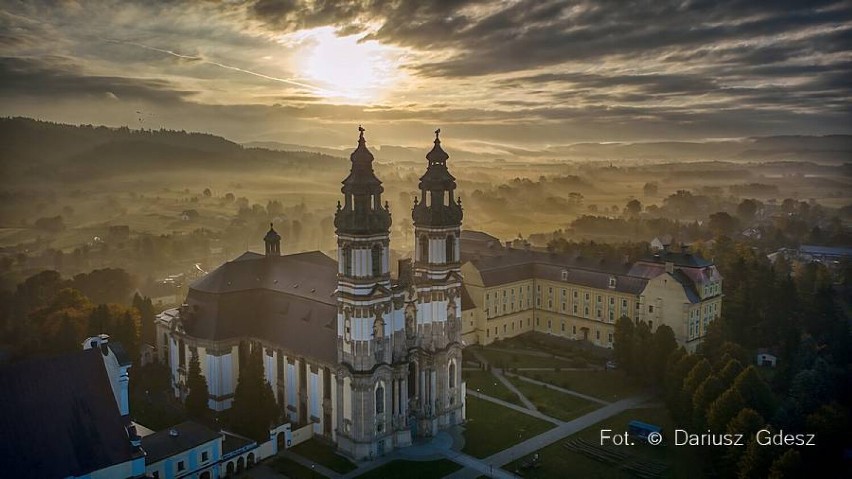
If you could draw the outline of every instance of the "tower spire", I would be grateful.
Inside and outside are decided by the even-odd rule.
[[[274,229],[273,224],[274,223],[270,222],[270,229],[266,234],[264,238],[265,246],[265,253],[267,257],[274,256],[280,256],[280,243],[281,237]]]

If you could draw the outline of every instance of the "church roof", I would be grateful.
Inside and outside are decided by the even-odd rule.
[[[190,336],[203,339],[218,340],[245,337],[252,337],[268,341],[300,354],[330,363],[336,362],[336,322],[337,306],[336,291],[338,267],[336,261],[317,251],[282,256],[269,256],[247,253],[225,264],[190,285],[185,308],[181,317],[185,329]]]
[[[82,475],[133,459],[136,453],[131,444],[112,391],[100,349],[90,349],[56,357],[33,359],[0,368],[0,470],[5,477],[50,479]]]

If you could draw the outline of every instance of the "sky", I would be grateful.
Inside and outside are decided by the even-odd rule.
[[[371,144],[429,145],[437,127],[458,145],[471,150],[536,149],[581,142],[687,140],[694,141],[772,135],[852,134],[852,1],[559,0],[523,1],[431,0],[406,1],[260,0],[247,2],[25,1],[1,1],[0,6],[0,116],[25,116],[61,122],[213,132],[239,142],[264,141],[335,147],[355,144],[358,124],[364,124]]]

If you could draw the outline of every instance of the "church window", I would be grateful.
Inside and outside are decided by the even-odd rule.
[[[579,305],[575,304],[573,306],[573,314],[575,314],[575,316],[578,312],[578,306]]]
[[[185,469],[185,462],[183,461],[178,461],[177,466],[177,471],[184,471]]]
[[[596,339],[599,340],[600,340],[600,330],[597,330],[596,333]]]
[[[564,332],[565,332],[565,325],[564,320],[561,324],[561,331]]]
[[[448,377],[449,375],[449,388],[454,388],[455,386],[456,369],[455,364],[454,362],[451,362],[449,366]]]
[[[653,313],[654,311],[654,307],[653,305],[649,305],[648,310],[649,313]]]
[[[589,301],[590,295],[587,291],[585,294],[585,301]]]
[[[588,319],[589,313],[589,308],[587,305],[584,309],[584,314]]]
[[[455,261],[455,238],[452,234],[446,237],[446,263],[450,263]]]
[[[373,277],[379,277],[382,273],[382,247],[379,245],[375,245],[372,249],[372,273]]]
[[[598,319],[600,319],[602,315],[602,313],[601,309],[597,309],[596,311],[596,315]]]
[[[597,295],[596,297],[596,301],[597,303],[601,303],[602,301],[602,297],[601,295]]]
[[[428,254],[429,245],[429,241],[427,235],[422,235],[420,238],[420,251],[419,260],[422,262],[428,262],[429,258],[429,252]]]
[[[613,297],[609,297],[609,303],[610,305],[614,305],[615,301],[615,298]]]
[[[550,330],[552,327],[552,320],[548,320],[547,325],[548,329]]]
[[[608,341],[609,343],[613,343],[613,333],[609,333],[608,336]]]
[[[505,334],[507,331],[507,325],[505,324],[503,324],[503,333]]]
[[[376,414],[383,414],[385,405],[384,402],[384,390],[383,386],[379,385],[376,389],[375,394],[376,405],[375,410],[376,408]]]
[[[352,276],[352,252],[351,247],[348,245],[343,248],[343,252],[344,276]]]
[[[625,309],[627,308],[627,299],[622,299],[622,308]]]

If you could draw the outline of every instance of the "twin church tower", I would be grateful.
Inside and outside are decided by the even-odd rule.
[[[373,169],[373,155],[367,148],[363,128],[359,127],[358,146],[351,155],[351,171],[342,184],[343,202],[338,204],[334,220],[338,242],[337,335],[338,374],[337,379],[337,441],[339,449],[356,458],[383,453],[390,448],[410,444],[413,437],[434,434],[441,429],[464,421],[464,387],[461,376],[461,285],[459,239],[463,214],[460,200],[455,196],[456,182],[447,167],[448,154],[443,150],[437,129],[432,150],[426,156],[429,165],[419,184],[420,196],[415,198],[412,213],[416,238],[412,260],[401,262],[398,279],[391,278],[389,232],[392,221],[388,203],[382,199],[383,188]]]

